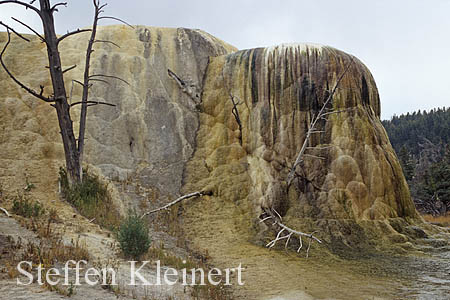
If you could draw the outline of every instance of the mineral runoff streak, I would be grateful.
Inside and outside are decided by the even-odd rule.
[[[144,270],[145,266],[152,266],[151,261],[129,261],[129,276],[126,277],[130,286],[173,285],[179,283],[186,286],[205,285],[207,281],[209,284],[216,285],[222,284],[228,286],[236,284],[241,286],[245,284],[242,279],[242,271],[245,270],[240,263],[237,268],[229,268],[223,269],[213,268],[207,271],[201,268],[195,268],[189,269],[183,268],[179,270],[169,267],[162,267],[159,260],[154,261],[156,268],[156,276],[152,275],[146,277]],[[57,284],[78,286],[85,284],[92,286],[97,285],[117,285],[117,277],[116,270],[109,268],[98,269],[96,268],[87,268],[87,261],[83,260],[77,261],[67,260],[62,268],[46,268],[41,264],[34,268],[32,262],[28,261],[21,261],[17,266],[18,272],[23,275],[17,278],[17,285],[29,285],[36,281],[40,285],[46,284],[51,285],[59,285]],[[70,275],[74,275],[75,281],[69,279]],[[80,271],[84,271],[84,276],[80,275]],[[80,282],[80,278],[84,279],[83,283]],[[33,273],[33,269],[37,271]]]

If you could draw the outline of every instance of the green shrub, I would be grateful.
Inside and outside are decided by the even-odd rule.
[[[98,177],[90,174],[84,168],[82,182],[70,185],[68,179],[67,173],[65,169],[61,167],[59,173],[59,177],[62,193],[65,199],[75,207],[81,214],[89,219],[93,219],[94,222],[107,228],[113,230],[117,229],[117,228],[120,223],[120,215],[115,207],[111,198],[107,190],[107,185],[101,182]]]
[[[130,257],[136,260],[138,260],[143,254],[147,252],[150,245],[150,239],[148,235],[149,232],[147,226],[143,220],[134,212],[129,212],[128,216],[121,224],[117,233],[117,240],[119,241],[120,247],[123,253],[126,257]]]
[[[13,200],[13,205],[12,210],[15,214],[20,215],[27,218],[34,217],[38,217],[44,214],[45,210],[42,205],[38,202],[34,201],[30,201],[26,196],[22,194],[18,194]]]

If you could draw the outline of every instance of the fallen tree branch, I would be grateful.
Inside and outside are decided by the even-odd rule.
[[[199,104],[201,101],[200,97],[201,93],[201,89],[195,85],[193,84],[189,84],[180,78],[179,76],[169,69],[168,70],[168,76],[172,78],[177,84],[182,92],[189,96],[196,104]]]
[[[261,222],[268,222],[272,223],[271,226],[278,226],[279,228],[278,232],[275,238],[268,243],[265,247],[271,248],[275,246],[277,242],[282,240],[286,240],[285,245],[286,250],[293,235],[297,237],[299,241],[299,246],[296,253],[299,253],[303,246],[302,236],[309,239],[309,243],[306,252],[306,257],[310,256],[309,255],[309,251],[312,239],[313,240],[319,243],[323,242],[312,234],[314,233],[306,233],[299,231],[293,229],[282,223],[282,219],[279,213],[275,209],[271,208],[263,208],[264,212],[260,216]]]
[[[0,210],[6,214],[8,216],[6,217],[11,217],[11,216],[6,209],[5,209],[1,207],[0,206]]]
[[[194,197],[200,197],[206,195],[212,195],[212,192],[210,191],[203,191],[199,192],[196,192],[184,195],[169,203],[161,207],[147,212],[142,215],[141,218],[143,218],[148,215],[155,213],[162,210],[165,210],[174,205],[186,199],[188,199]]]

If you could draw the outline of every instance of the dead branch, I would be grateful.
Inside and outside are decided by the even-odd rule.
[[[233,116],[234,116],[239,128],[239,140],[241,147],[242,145],[242,124],[237,106],[240,102],[238,98],[238,102],[235,102],[234,98],[235,98],[230,91],[229,95],[233,105],[232,112]]]
[[[231,91],[231,89],[228,85],[226,79],[225,81],[224,69],[222,69],[222,78],[225,87],[228,92],[230,99],[233,105],[232,112],[233,116],[234,116],[237,123],[239,127],[239,140],[241,147],[242,145],[242,124],[237,106],[238,105],[242,102],[241,101],[238,97],[233,95]],[[235,101],[235,98],[239,99],[238,100],[238,102]]]
[[[317,130],[316,126],[318,121],[326,116],[330,114],[330,112],[327,112],[326,109],[329,103],[331,103],[335,93],[342,79],[349,69],[353,62],[353,56],[351,59],[344,71],[340,76],[337,81],[334,87],[317,115],[317,116],[313,117],[300,150],[293,165],[292,166],[287,178],[288,187],[290,185],[294,176],[296,167],[303,161],[303,157],[310,140],[311,135],[315,133],[320,133],[324,131]]]
[[[91,75],[89,76],[89,80],[93,80],[91,79],[97,77],[102,77],[116,79],[123,82],[128,85],[130,86],[130,84],[125,80],[119,77],[111,75],[97,74],[93,75]]]
[[[111,106],[115,107],[117,105],[110,103],[98,101],[88,101],[82,102],[84,101],[80,101],[78,102],[73,103],[69,106],[72,107],[76,105],[83,104],[83,103],[90,104],[90,106],[95,105],[104,105]]]
[[[106,43],[111,44],[119,48],[121,47],[117,44],[111,41],[105,40],[95,40],[94,43]]]
[[[82,86],[83,86],[85,85],[81,82],[77,80],[71,80],[76,83],[77,83]]]
[[[87,112],[89,91],[90,85],[89,86],[90,74],[90,61],[96,36],[99,17],[101,13],[101,8],[105,6],[103,4],[100,8],[100,0],[93,0],[93,4],[95,9],[94,14],[94,19],[90,37],[87,48],[86,53],[85,68],[84,72],[83,83],[80,83],[83,87],[81,103],[82,104],[80,116],[79,132],[77,148],[78,153],[81,161],[83,160],[84,150],[85,133]],[[102,79],[91,79],[91,80],[103,82],[110,84]],[[82,167],[80,163],[80,173],[82,177]]]
[[[182,92],[189,96],[195,103],[199,104],[201,101],[200,97],[201,93],[201,89],[197,87],[198,86],[192,84],[188,84],[178,76],[174,72],[169,69],[168,70],[168,76],[172,78],[177,84]]]
[[[67,2],[59,2],[61,3],[56,3],[56,4],[52,6],[50,10],[53,12],[58,11],[57,7],[60,6],[67,6]]]
[[[295,173],[295,177],[299,178],[305,181],[306,181],[307,184],[311,184],[315,189],[321,191],[325,191],[322,188],[317,185],[316,185],[314,181],[315,177],[310,179],[311,178],[308,178],[306,174],[305,174],[303,169],[302,168],[303,174],[301,174],[297,172]]]
[[[58,44],[65,39],[70,36],[81,33],[85,32],[89,32],[93,30],[91,29],[77,29],[77,30],[70,32],[67,33],[63,35],[59,38],[58,37],[57,44]]]
[[[304,156],[305,156],[318,159],[325,160],[327,159],[324,157],[314,155],[308,154],[304,154]]]
[[[200,197],[206,195],[212,195],[212,192],[210,191],[203,191],[199,192],[196,192],[184,195],[169,203],[161,207],[147,212],[142,215],[141,218],[143,218],[148,215],[155,213],[162,210],[166,210],[170,207],[186,199],[188,199],[194,197]]]
[[[319,243],[323,242],[312,234],[314,233],[306,233],[299,231],[293,229],[289,227],[282,223],[282,219],[280,215],[275,209],[271,208],[264,208],[263,211],[264,211],[260,216],[260,221],[265,223],[269,221],[271,224],[271,226],[278,226],[278,232],[275,238],[268,243],[265,247],[271,248],[275,246],[277,242],[282,240],[286,240],[285,245],[285,249],[287,249],[289,242],[294,235],[298,238],[300,244],[297,250],[298,254],[303,246],[302,236],[309,239],[309,243],[308,247],[306,251],[306,257],[310,256],[309,255],[309,251],[311,242],[313,240]]]
[[[0,22],[0,25],[6,26],[8,39],[0,54],[0,63],[5,71],[12,80],[22,88],[24,89],[30,94],[41,100],[45,101],[46,102],[55,102],[55,98],[46,97],[42,95],[43,89],[43,87],[41,87],[41,92],[39,93],[24,84],[13,75],[9,70],[3,60],[3,57],[5,52],[11,41],[11,35],[10,30],[12,31],[24,40],[29,41],[29,40],[23,37],[19,34],[17,33],[4,23]]]
[[[111,85],[111,83],[105,80],[96,78],[92,78],[88,80],[91,81],[95,81],[104,83],[108,85]],[[83,86],[90,86],[88,85],[84,85],[83,83]]]
[[[11,216],[6,209],[5,209],[1,207],[0,206],[0,210],[6,214],[8,216],[6,217],[11,217]]]
[[[108,16],[103,16],[98,18],[99,20],[104,19],[110,19],[118,21],[134,29],[134,27],[128,23],[121,19],[116,17]]]
[[[62,71],[63,74],[77,67],[77,65],[74,65]]]
[[[8,33],[8,30],[12,32],[22,39],[28,42],[30,42],[30,40],[25,37],[6,24],[0,21],[0,25],[4,26],[7,30]]]
[[[310,150],[324,150],[332,148],[337,146],[333,145],[329,145],[331,146],[322,146],[308,147],[305,149]]]
[[[37,36],[41,39],[42,42],[47,43],[47,42],[43,36],[36,31],[30,26],[23,22],[13,17],[12,18],[12,19],[22,25],[27,28],[31,31]]]

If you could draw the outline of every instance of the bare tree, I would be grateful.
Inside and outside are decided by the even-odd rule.
[[[335,85],[324,102],[317,115],[314,115],[306,133],[305,138],[293,164],[290,169],[287,178],[287,187],[289,188],[295,178],[301,178],[312,184],[315,189],[321,190],[321,188],[314,184],[313,179],[308,178],[303,169],[301,169],[302,173],[296,172],[304,160],[306,156],[314,159],[325,159],[325,157],[315,155],[307,153],[308,150],[321,150],[328,149],[332,146],[323,145],[315,146],[310,146],[310,139],[313,134],[321,133],[325,132],[318,127],[321,119],[327,123],[329,115],[343,112],[349,110],[334,110],[332,107],[333,98],[342,80],[352,64],[353,64],[353,56],[350,61],[342,73],[337,80]],[[282,216],[272,207],[266,208],[262,207],[262,212],[260,216],[260,221],[276,229],[277,233],[276,237],[267,244],[266,247],[272,248],[280,241],[285,241],[285,248],[287,248],[292,237],[296,236],[300,244],[296,251],[299,252],[303,247],[303,242],[302,237],[308,238],[309,242],[306,251],[306,257],[309,257],[309,251],[312,240],[322,244],[322,241],[315,236],[314,233],[306,233],[293,229],[282,223]]]
[[[115,106],[114,104],[88,100],[89,94],[89,90],[95,81],[100,82],[106,82],[105,78],[118,78],[114,76],[99,74],[90,75],[90,67],[91,55],[93,51],[93,45],[98,42],[110,43],[117,46],[116,44],[110,41],[96,40],[97,26],[99,20],[104,19],[112,19],[124,22],[114,17],[106,16],[101,15],[106,4],[100,4],[100,0],[93,0],[95,11],[92,29],[79,29],[67,33],[59,37],[56,34],[54,19],[54,13],[58,11],[58,7],[67,5],[67,2],[61,2],[51,5],[50,0],[39,0],[39,8],[33,5],[36,0],[31,1],[30,3],[14,0],[1,0],[0,4],[13,4],[21,6],[34,12],[38,15],[42,23],[44,35],[40,34],[30,26],[15,18],[11,18],[16,22],[24,26],[35,34],[46,45],[49,64],[48,68],[50,73],[53,92],[48,95],[44,95],[45,87],[41,84],[39,92],[28,86],[15,76],[8,68],[3,59],[7,49],[11,41],[11,33],[13,33],[25,41],[29,42],[30,40],[16,31],[8,25],[0,21],[0,24],[6,28],[8,39],[0,54],[0,62],[3,68],[11,79],[28,93],[40,100],[50,103],[56,109],[60,131],[64,148],[66,167],[70,183],[76,183],[82,181],[82,165],[84,146],[87,110],[88,106],[101,105]],[[84,32],[91,32],[86,54],[86,58],[83,82],[77,81],[83,88],[82,97],[81,101],[69,104],[64,81],[64,74],[77,66],[72,66],[64,70],[62,66],[59,50],[59,44],[69,37]],[[70,112],[71,107],[81,104],[80,126],[78,139],[76,139],[73,128],[73,122]]]

